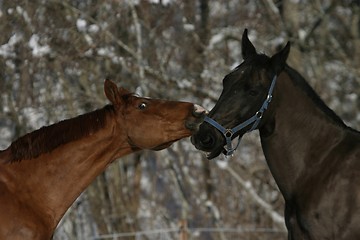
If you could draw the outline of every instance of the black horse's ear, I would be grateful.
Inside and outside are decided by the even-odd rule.
[[[287,42],[286,46],[281,50],[277,53],[272,56],[270,60],[272,69],[274,70],[276,75],[278,75],[284,68],[286,64],[286,61],[288,57],[290,50],[290,42]]]
[[[252,43],[250,41],[248,37],[248,31],[249,30],[245,29],[242,36],[242,55],[244,60],[245,60],[249,57],[253,55],[257,55],[256,50]]]

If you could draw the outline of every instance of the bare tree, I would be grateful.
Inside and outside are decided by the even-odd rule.
[[[360,70],[359,62],[360,44],[360,7],[358,1],[319,0],[315,1],[266,0],[259,1],[215,0],[182,1],[178,0],[102,1],[78,0],[22,1],[0,1],[0,104],[0,145],[3,149],[14,139],[39,127],[95,109],[107,104],[102,87],[104,78],[111,78],[124,87],[151,97],[192,101],[211,109],[221,92],[223,76],[241,62],[241,33],[248,27],[250,38],[262,52],[272,54],[289,40],[293,43],[288,63],[302,74],[331,108],[335,110],[347,123],[355,128],[360,128]],[[191,239],[286,239],[282,220],[283,200],[265,163],[256,133],[245,136],[237,153],[232,158],[209,161],[185,139],[174,144],[170,149],[159,152],[144,151],[116,161],[77,200],[58,226],[54,239],[94,239],[109,236],[117,236],[121,239],[179,239],[179,232],[165,230],[178,229],[180,220],[187,223],[187,236]],[[136,236],[136,232],[142,232],[141,238]],[[160,230],[155,233],[148,230]]]

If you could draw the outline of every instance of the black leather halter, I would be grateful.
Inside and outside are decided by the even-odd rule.
[[[240,137],[239,137],[237,145],[233,149],[232,142],[232,137],[238,132],[248,126],[252,124],[253,124],[252,127],[246,132],[251,132],[257,128],[262,118],[264,113],[272,99],[272,95],[276,82],[277,78],[277,74],[273,78],[268,94],[261,107],[252,117],[241,123],[233,128],[232,129],[223,127],[223,126],[213,119],[209,117],[205,117],[204,121],[208,123],[220,131],[224,136],[226,141],[226,145],[224,148],[224,155],[228,156],[233,154],[238,147],[240,142]]]

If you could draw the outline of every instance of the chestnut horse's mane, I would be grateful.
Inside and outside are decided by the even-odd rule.
[[[11,156],[8,162],[20,161],[26,159],[30,159],[35,158],[41,154],[50,152],[59,146],[79,139],[94,133],[105,126],[106,116],[108,112],[112,112],[114,109],[112,105],[108,105],[103,108],[69,119],[64,120],[49,126],[43,127],[19,138],[10,145]]]

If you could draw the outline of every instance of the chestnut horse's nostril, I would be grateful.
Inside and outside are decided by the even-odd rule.
[[[192,115],[195,117],[200,118],[204,118],[205,116],[208,112],[206,109],[199,105],[195,104],[194,103]]]
[[[204,113],[207,114],[208,112],[206,109],[199,105],[195,104],[194,105],[194,113],[200,114]]]

